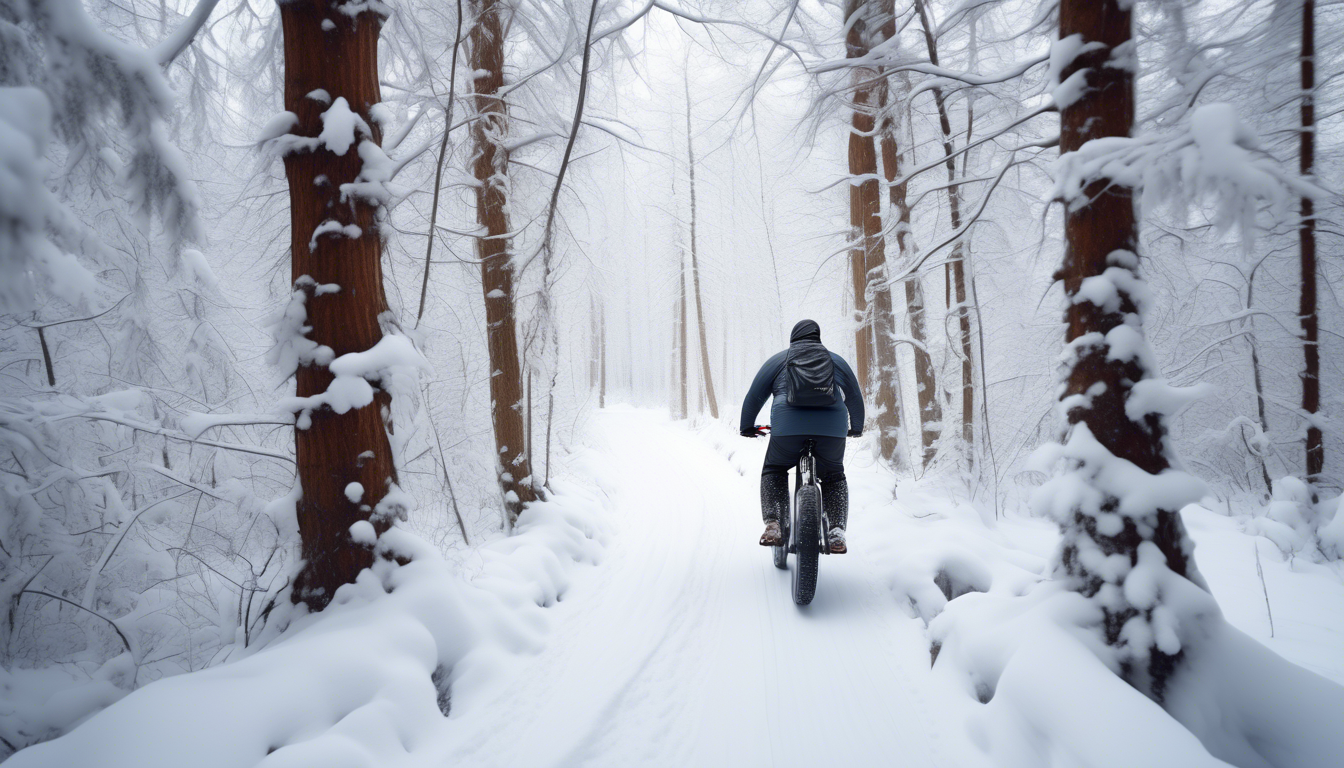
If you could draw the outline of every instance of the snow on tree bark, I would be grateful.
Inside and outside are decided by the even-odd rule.
[[[381,130],[369,112],[380,100],[377,48],[382,19],[376,10],[364,10],[351,17],[333,0],[296,0],[280,4],[285,60],[285,108],[298,119],[290,133],[297,137],[315,137],[309,151],[290,151],[284,158],[290,193],[292,278],[306,312],[307,338],[336,357],[372,349],[384,336],[379,317],[386,311],[376,201],[348,186],[361,183],[367,161],[382,154],[364,148],[381,144]],[[338,413],[325,405],[308,412],[308,426],[296,429],[296,457],[302,494],[296,507],[305,564],[295,583],[292,599],[322,609],[340,585],[353,581],[358,572],[372,562],[372,550],[351,540],[351,525],[368,518],[397,480],[384,414],[390,407],[389,393],[377,387],[371,404]],[[301,357],[295,374],[299,398],[322,396],[336,377],[320,358]],[[353,114],[359,150],[338,152],[335,118],[324,119],[324,113],[343,102]],[[317,239],[314,234],[332,219],[347,231]],[[360,500],[351,500],[344,489],[356,481],[367,490]],[[374,515],[375,532],[382,532],[391,523],[386,515]],[[334,104],[309,95],[323,89]],[[332,66],[333,55],[341,66]]]
[[[875,141],[876,116],[887,105],[888,83],[880,70],[869,67],[855,67],[852,74],[856,84],[849,139],[849,171],[852,177],[863,177],[862,183],[850,185],[852,238],[857,243],[862,269],[862,291],[868,312],[855,333],[861,352],[857,357],[861,379],[866,373],[877,408],[876,420],[881,453],[888,462],[899,462],[900,406],[896,384],[898,380],[895,345],[895,321],[890,287],[887,283],[887,261],[881,215],[882,206]],[[847,55],[852,58],[866,54],[872,47],[869,38],[876,34],[879,44],[895,37],[895,16],[871,0],[851,1],[847,11],[863,15],[850,24],[847,42]],[[864,344],[871,355],[867,368],[862,364]]]
[[[1302,373],[1302,408],[1308,419],[1306,434],[1306,479],[1313,484],[1318,480],[1324,468],[1324,448],[1322,427],[1317,417],[1320,407],[1320,365],[1319,320],[1317,312],[1317,261],[1315,206],[1313,198],[1303,195],[1300,200],[1299,246],[1300,258],[1300,292],[1299,315],[1302,331],[1304,361]],[[1315,0],[1303,0],[1300,58],[1300,84],[1301,88],[1299,170],[1302,177],[1312,180],[1315,174],[1315,54]]]
[[[967,303],[966,255],[963,240],[958,240],[954,245],[947,265],[948,309],[956,308],[959,330],[962,391],[961,403],[962,419],[962,435],[968,462],[974,460],[974,361],[970,322],[970,309]],[[950,119],[943,91],[939,86],[932,89],[938,114],[949,185],[948,192],[950,223],[953,231],[960,231],[962,224],[960,186],[957,182]],[[930,62],[935,67],[940,66],[935,32],[924,0],[915,0],[915,7],[920,19]]]
[[[867,394],[871,391],[874,350],[871,319],[868,309],[868,253],[874,245],[873,233],[881,233],[879,191],[875,177],[855,185],[852,178],[849,187],[850,211],[850,264],[854,306],[855,332],[855,368],[861,389]],[[874,119],[872,105],[876,73],[872,67],[856,66],[851,69],[852,91],[851,125],[848,134],[848,166],[851,177],[867,174],[876,177],[876,159],[872,136]],[[865,0],[846,0],[844,18],[846,29],[846,59],[860,59],[868,55],[867,24],[867,4]]]
[[[926,340],[924,299],[919,274],[910,274],[903,282],[906,301],[906,311],[912,344],[923,454],[922,461],[924,468],[928,466],[936,454],[935,446],[941,433],[942,410],[937,388],[936,373]],[[902,257],[912,253],[913,245],[910,241],[911,208],[907,200],[908,181],[902,180],[901,155],[896,135],[898,122],[891,112],[895,105],[887,107],[881,125],[881,151],[884,177],[888,184],[890,202],[896,216],[895,235],[898,251]]]
[[[1112,178],[1093,179],[1080,194],[1066,199],[1066,253],[1056,278],[1064,282],[1066,338],[1060,408],[1067,421],[1065,444],[1052,454],[1064,463],[1064,471],[1040,489],[1036,499],[1059,519],[1063,534],[1057,569],[1071,588],[1092,599],[1101,611],[1104,641],[1115,650],[1123,678],[1160,702],[1167,682],[1183,655],[1182,640],[1198,617],[1172,606],[1173,577],[1203,585],[1192,558],[1192,546],[1178,514],[1181,507],[1200,496],[1202,485],[1173,466],[1162,409],[1154,406],[1166,385],[1155,378],[1152,354],[1143,335],[1141,314],[1148,290],[1138,274],[1136,213],[1132,189]],[[1059,75],[1061,82],[1084,69],[1087,88],[1061,112],[1061,153],[1075,152],[1088,141],[1130,136],[1135,109],[1131,10],[1123,0],[1065,0],[1060,6],[1060,40],[1078,34],[1085,45]]]
[[[491,406],[499,465],[499,480],[509,521],[515,521],[524,504],[536,499],[531,482],[531,469],[524,450],[524,427],[521,406],[523,391],[517,339],[514,286],[515,277],[510,248],[508,205],[508,149],[502,144],[508,128],[507,104],[499,93],[504,85],[504,15],[510,8],[498,0],[474,0],[471,4],[476,16],[469,34],[473,89],[473,104],[477,114],[471,133],[474,145],[472,168],[476,181],[476,214],[483,235],[477,238],[477,254],[481,264],[491,376],[490,381]]]

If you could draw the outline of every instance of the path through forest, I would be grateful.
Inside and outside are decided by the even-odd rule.
[[[584,571],[554,610],[555,624],[546,648],[500,690],[496,701],[461,714],[455,729],[455,765],[584,766],[939,765],[940,726],[946,723],[929,693],[927,645],[916,623],[902,617],[864,556],[864,510],[852,511],[850,555],[824,559],[815,603],[801,610],[790,602],[790,572],[775,569],[757,541],[760,531],[757,474],[744,474],[702,438],[655,412],[617,408],[600,412],[591,431],[613,463],[604,491],[615,501],[617,530],[604,563]],[[742,440],[740,450],[754,452],[748,465],[757,466],[766,442]]]

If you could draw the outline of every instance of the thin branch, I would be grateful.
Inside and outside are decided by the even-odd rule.
[[[449,137],[452,126],[452,113],[455,96],[456,74],[461,39],[462,13],[461,0],[457,0],[456,6],[457,12],[456,26],[450,71],[450,84],[448,101],[445,111],[445,128],[441,139],[436,166],[435,181],[421,292],[415,327],[418,328],[425,309],[432,254],[435,236],[441,186],[441,180]]]
[[[220,0],[199,0],[198,4],[186,21],[148,52],[160,65],[167,66],[189,46],[206,22]]]
[[[109,624],[114,630],[122,641],[127,651],[134,656],[134,652],[128,639],[117,624],[113,620],[79,604],[69,599],[40,590],[24,589],[18,594],[36,594],[68,604],[74,607],[87,612]]]
[[[61,417],[53,421],[79,417],[92,420],[109,422],[150,434],[161,436],[169,439],[262,456],[295,464],[295,457],[261,448],[201,439],[194,439],[183,433],[173,432],[169,430],[116,417],[110,414],[85,412]]]

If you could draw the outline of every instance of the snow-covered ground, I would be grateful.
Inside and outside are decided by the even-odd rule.
[[[1068,600],[1042,581],[1058,536],[1052,523],[1011,512],[998,521],[929,481],[899,485],[854,441],[847,466],[851,484],[850,555],[823,559],[815,602],[799,610],[790,601],[789,579],[759,546],[758,473],[766,441],[746,441],[718,423],[689,428],[653,411],[616,407],[601,412],[555,499],[527,513],[517,535],[479,547],[482,566],[469,582],[434,557],[365,577],[319,617],[298,617],[286,635],[255,655],[216,669],[153,683],[95,716],[67,736],[16,755],[15,766],[632,766],[906,765],[911,766],[1223,766],[1188,729],[1116,678],[1068,627]],[[1197,543],[1196,557],[1229,623],[1310,673],[1262,660],[1256,667],[1288,681],[1259,690],[1287,716],[1297,705],[1280,697],[1300,690],[1321,718],[1338,718],[1344,672],[1344,587],[1336,570],[1283,556],[1224,516],[1192,506],[1185,515]],[[1344,746],[1339,735],[1323,731],[1278,765],[1312,765],[1323,749]],[[1262,658],[1240,647],[1232,633],[1230,659]],[[450,671],[438,689],[429,679],[438,668]],[[1270,638],[1265,591],[1275,619]]]

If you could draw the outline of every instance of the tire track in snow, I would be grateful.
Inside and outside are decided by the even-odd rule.
[[[757,545],[759,518],[755,473],[744,475],[701,437],[653,412],[609,409],[594,420],[597,436],[609,446],[615,487],[609,489],[621,516],[605,562],[580,575],[555,611],[549,645],[507,684],[488,709],[464,716],[455,759],[460,764],[514,766],[761,766],[851,764],[936,765],[937,724],[930,716],[923,674],[914,674],[914,664],[927,664],[921,630],[905,623],[862,551],[861,534],[853,536],[852,555],[824,559],[816,602],[803,610],[791,605],[790,572],[774,569],[767,551]],[[734,451],[760,453],[764,445],[749,444]]]

